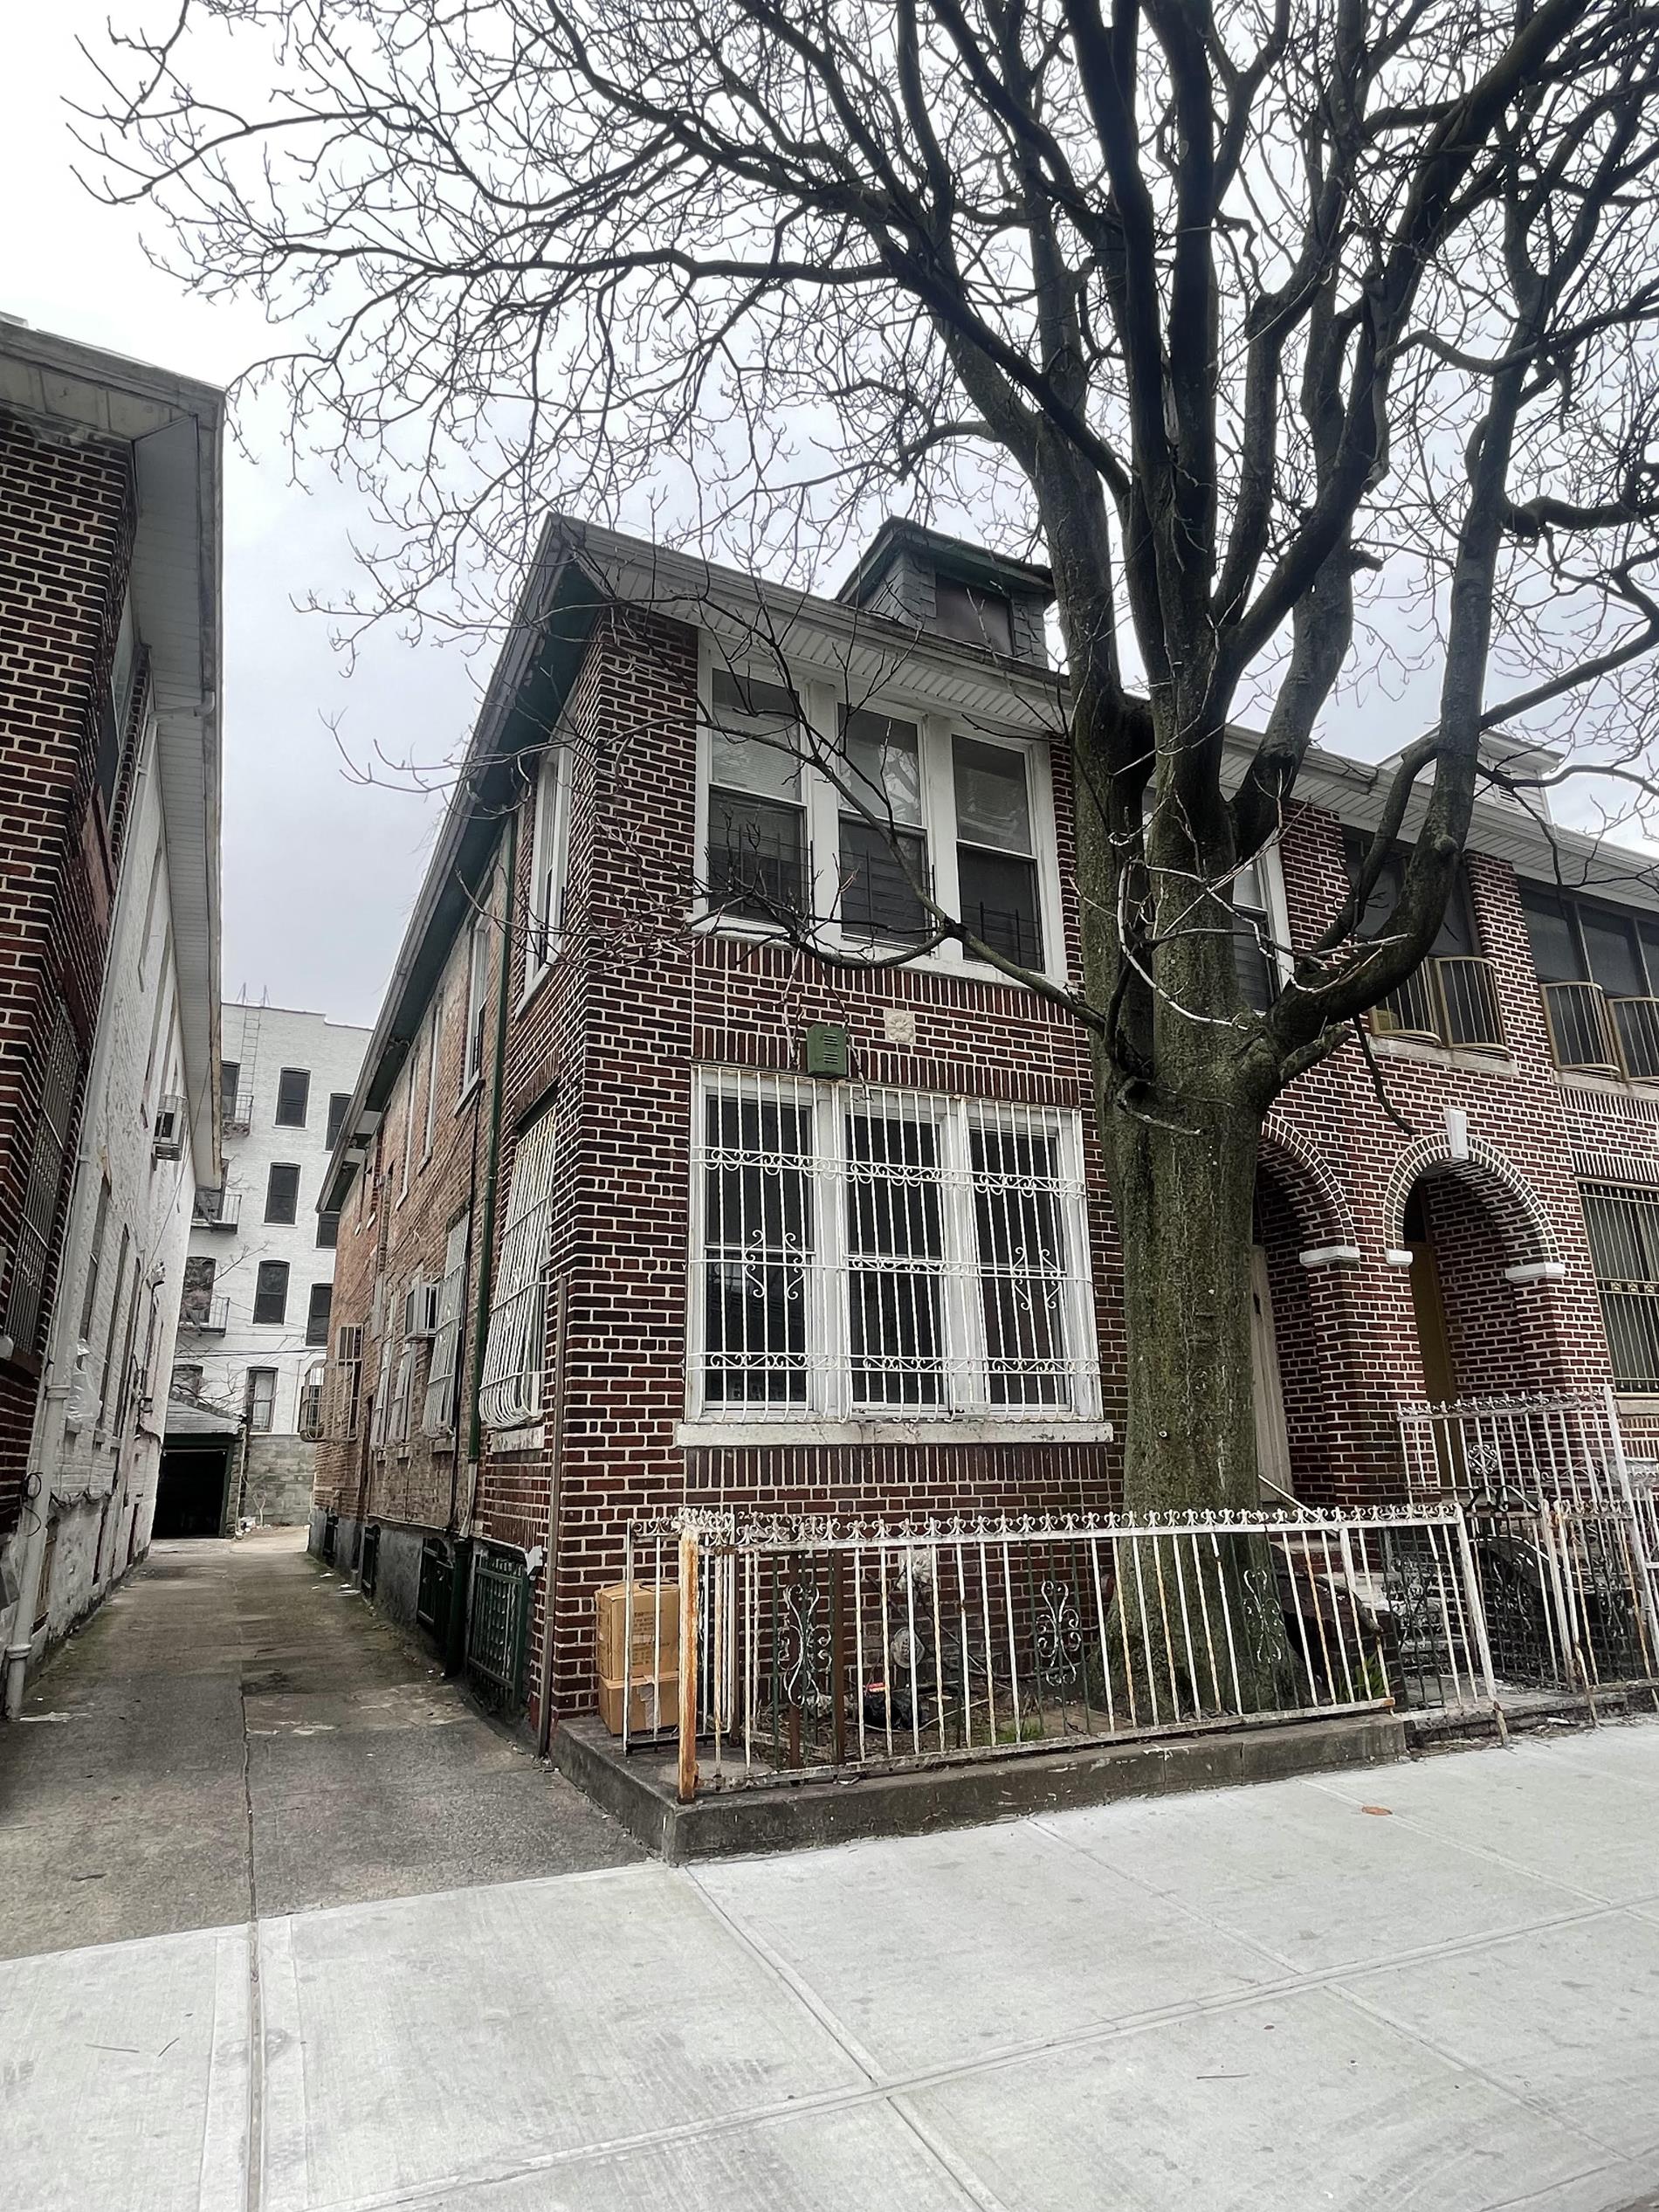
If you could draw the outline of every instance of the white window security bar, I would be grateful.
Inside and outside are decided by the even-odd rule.
[[[551,1210],[556,1151],[556,1113],[551,1107],[520,1135],[510,1179],[506,1213],[485,1347],[479,1402],[481,1421],[493,1431],[532,1426],[541,1418],[545,1355],[547,1271],[550,1256]]]
[[[1048,1109],[731,1071],[701,1078],[693,1167],[694,1247],[692,1367],[694,1411],[743,1419],[942,1416],[960,1413],[1094,1416],[1098,1391],[1078,1116]]]
[[[447,1435],[454,1426],[457,1360],[462,1306],[464,1299],[468,1219],[465,1214],[450,1228],[445,1250],[444,1271],[439,1288],[437,1326],[433,1338],[423,1407],[423,1430],[429,1436]]]
[[[353,1441],[358,1436],[364,1329],[361,1324],[339,1326],[336,1332],[335,1357],[331,1374],[329,1403],[327,1415],[327,1435],[337,1441]]]
[[[843,1772],[1010,1756],[1029,1751],[1402,1707],[1495,1710],[1497,1695],[1476,1568],[1462,1507],[1456,1503],[1360,1512],[934,1519],[891,1524],[793,1519],[739,1520],[729,1512],[632,1525],[626,1534],[624,1752],[635,1735],[678,1734],[682,1795]]]

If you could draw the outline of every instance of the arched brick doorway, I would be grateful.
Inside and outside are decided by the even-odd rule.
[[[1353,1219],[1340,1183],[1305,1136],[1269,1122],[1258,1156],[1252,1258],[1252,1283],[1257,1457],[1265,1505],[1327,1503],[1336,1493],[1336,1470],[1346,1457],[1346,1410],[1353,1400],[1351,1362],[1356,1347],[1349,1286],[1359,1254]]]
[[[1423,1159],[1410,1181],[1398,1185],[1390,1259],[1408,1268],[1423,1396],[1431,1402],[1511,1396],[1559,1386],[1561,1378],[1550,1288],[1563,1271],[1543,1208],[1508,1164],[1468,1156]]]

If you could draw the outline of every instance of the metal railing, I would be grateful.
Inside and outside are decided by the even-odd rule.
[[[1372,1026],[1378,1034],[1417,1037],[1456,1048],[1478,1051],[1502,1051],[1504,1040],[1493,962],[1481,956],[1449,955],[1427,959],[1403,986],[1373,1010]]]
[[[242,1196],[241,1190],[217,1190],[201,1189],[196,1191],[193,1214],[193,1226],[217,1229],[233,1229],[238,1224]]]
[[[253,1105],[252,1089],[237,1091],[233,1095],[223,1098],[221,1105],[221,1126],[223,1134],[248,1134],[251,1129]]]
[[[229,1298],[225,1295],[203,1299],[187,1292],[181,1305],[180,1325],[182,1329],[200,1333],[224,1333],[228,1327]]]
[[[1593,1693],[1611,1683],[1653,1685],[1659,1673],[1659,1466],[1629,1459],[1611,1393],[1603,1400],[1565,1395],[1466,1401],[1403,1407],[1399,1415],[1409,1492],[1422,1501],[1456,1499],[1465,1512],[1496,1677],[1507,1685]]]
[[[1659,999],[1643,996],[1611,996],[1593,982],[1542,982],[1540,989],[1552,1054],[1557,1066],[1564,1071],[1595,1073],[1634,1082],[1659,1082]]]
[[[622,1737],[677,1735],[680,1793],[968,1761],[1401,1707],[1491,1708],[1495,1699],[1477,1582],[1461,1506],[1453,1502],[1346,1515],[1308,1512],[877,1524],[699,1516],[632,1526],[626,1534]]]

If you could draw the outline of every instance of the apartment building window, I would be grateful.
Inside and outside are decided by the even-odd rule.
[[[1380,1034],[1405,1036],[1477,1051],[1500,1050],[1504,1039],[1492,963],[1483,956],[1464,865],[1457,861],[1442,920],[1428,956],[1406,982],[1373,1010],[1369,1023]],[[1357,931],[1362,938],[1376,938],[1387,928],[1402,892],[1411,852],[1398,847],[1384,857]],[[1344,832],[1345,858],[1351,884],[1357,883],[1372,841],[1368,833],[1349,830]]]
[[[308,1345],[327,1345],[333,1285],[330,1282],[313,1283],[309,1293],[306,1340]]]
[[[32,1355],[38,1351],[45,1327],[44,1291],[61,1212],[67,1141],[79,1067],[73,1030],[66,1008],[59,1003],[55,1011],[12,1265],[4,1328],[18,1351]]]
[[[1581,1201],[1616,1389],[1623,1393],[1659,1395],[1659,1189],[1587,1181],[1580,1185]]]
[[[338,1441],[353,1441],[358,1435],[361,1400],[364,1330],[361,1325],[342,1325],[336,1333],[331,1433]]]
[[[265,1219],[267,1223],[291,1224],[296,1222],[300,1170],[297,1164],[279,1162],[271,1164],[268,1173]]]
[[[495,1294],[488,1319],[480,1390],[480,1412],[486,1424],[497,1431],[531,1425],[540,1418],[546,1325],[546,1282],[549,1255],[556,1130],[555,1110],[549,1106],[519,1135],[506,1201],[506,1223],[496,1274]]]
[[[438,1098],[439,1061],[444,998],[441,990],[435,999],[429,1016],[427,1033],[427,1078],[422,1154],[423,1161],[430,1157],[434,1145]]]
[[[98,1430],[100,1436],[109,1428],[112,1410],[112,1391],[116,1375],[115,1361],[122,1286],[125,1282],[131,1244],[130,1227],[122,1225],[117,1267],[114,1273],[100,1381]],[[205,1303],[202,1319],[208,1318]],[[189,1267],[187,1263],[187,1301],[188,1296]]]
[[[527,922],[527,986],[535,981],[556,956],[564,928],[564,895],[568,858],[572,755],[568,737],[555,736],[542,756],[536,785]]]
[[[258,1263],[255,1294],[251,1318],[256,1324],[279,1324],[285,1323],[290,1272],[289,1262],[265,1260]]]
[[[101,1177],[78,1332],[78,1339],[84,1345],[90,1343],[113,1193],[108,1179],[106,1175]]]
[[[308,1106],[310,1075],[307,1070],[284,1068],[279,1071],[275,1115],[276,1126],[302,1127],[306,1126]]]
[[[403,1125],[403,1154],[401,1163],[399,1196],[400,1202],[408,1195],[415,1144],[415,1127],[417,1107],[419,1063],[419,1046],[417,1042],[410,1058],[404,1080]]]
[[[217,1264],[214,1258],[191,1256],[185,1259],[180,1320],[185,1326],[205,1327],[210,1318]]]
[[[332,1093],[329,1099],[326,1127],[326,1144],[331,1153],[339,1139],[351,1100],[351,1093]]]
[[[945,637],[988,649],[1007,658],[1012,653],[1012,605],[1007,596],[938,575],[935,580],[935,629]]]
[[[221,1065],[221,1081],[220,1096],[222,1128],[229,1129],[235,1126],[237,1119],[236,1108],[241,1065],[237,1060],[223,1059]]]
[[[841,925],[849,934],[901,943],[925,937],[929,925],[919,888],[927,886],[927,849],[924,826],[920,735],[916,726],[884,714],[858,709],[842,717],[843,774],[855,807],[843,803],[840,820],[839,872]]]
[[[1042,1412],[1093,1416],[1098,1397],[1078,1117],[1043,1109],[871,1089],[828,1091],[802,1080],[711,1072],[700,1083],[694,1182],[700,1288],[694,1302],[693,1394],[704,1413],[747,1417]]]
[[[385,1444],[399,1445],[406,1444],[409,1437],[410,1395],[416,1348],[416,1340],[404,1333],[398,1342],[395,1377],[386,1399]],[[389,1352],[393,1340],[389,1336],[385,1351]]]
[[[806,813],[802,797],[802,725],[798,701],[789,687],[717,668],[712,675],[709,751],[707,873],[710,899],[725,915],[765,920],[806,911]]]
[[[341,1217],[339,1209],[320,1211],[317,1218],[316,1244],[318,1248],[331,1249],[337,1248]]]
[[[169,1397],[175,1400],[193,1404],[200,1402],[204,1371],[202,1364],[191,1362],[175,1362],[169,1385]]]
[[[375,1395],[372,1405],[369,1441],[372,1448],[382,1449],[387,1440],[391,1394],[391,1381],[395,1347],[389,1330],[381,1340]]]
[[[465,1212],[450,1225],[446,1243],[444,1270],[439,1292],[437,1324],[430,1358],[423,1419],[423,1432],[430,1436],[446,1435],[454,1429],[461,1316],[464,1303],[469,1221]]]
[[[306,1373],[299,1389],[296,1427],[298,1435],[308,1440],[318,1440],[322,1435],[325,1370],[322,1363],[314,1363]]]
[[[246,1378],[246,1408],[249,1428],[253,1433],[269,1433],[273,1426],[277,1371],[270,1368],[257,1367],[248,1368]]]
[[[1659,915],[1634,913],[1583,899],[1547,886],[1523,884],[1519,891],[1555,1060],[1562,1069],[1659,1082]]]
[[[1043,957],[1038,879],[1033,841],[1029,758],[1025,749],[958,736],[953,749],[960,915],[967,930],[992,950],[1021,965],[1039,967]]]
[[[472,921],[468,950],[465,1037],[461,1089],[463,1095],[481,1078],[484,1055],[484,1034],[487,1010],[489,952],[487,917],[476,913]]]

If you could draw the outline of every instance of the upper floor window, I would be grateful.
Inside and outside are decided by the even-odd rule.
[[[807,845],[799,705],[789,687],[717,669],[712,672],[709,772],[707,874],[710,899],[725,914],[764,920],[806,912]]]
[[[1659,1081],[1659,915],[1638,913],[1580,899],[1546,886],[1522,884],[1520,895],[1535,967],[1541,986],[1554,1059],[1563,1069]]]
[[[1429,952],[1419,968],[1370,1014],[1371,1027],[1380,1033],[1408,1036],[1470,1051],[1500,1051],[1504,1042],[1493,968],[1483,954],[1464,865],[1459,858],[1442,919]],[[1361,937],[1376,937],[1385,930],[1401,895],[1411,851],[1397,847],[1385,856],[1358,927]],[[1357,881],[1371,844],[1368,833],[1345,830],[1345,856],[1351,883]]]
[[[289,1263],[282,1261],[263,1260],[258,1263],[252,1320],[259,1324],[281,1324],[285,1321],[290,1271]]]
[[[463,1094],[481,1078],[484,1053],[484,1036],[487,1008],[489,954],[488,920],[484,914],[475,914],[472,923],[468,947],[466,1025],[461,1088]]]
[[[527,923],[526,984],[534,982],[556,955],[563,933],[565,880],[568,857],[571,751],[568,741],[556,738],[543,754],[536,786]]]
[[[540,1419],[545,1348],[547,1274],[549,1263],[557,1131],[556,1109],[549,1106],[519,1135],[507,1186],[506,1216],[484,1347],[479,1401],[483,1421],[494,1430],[532,1425]],[[446,1256],[446,1282],[451,1278],[458,1250],[453,1241]]]
[[[337,1248],[341,1215],[338,1209],[320,1211],[317,1217],[316,1245],[320,1248],[331,1249]]]
[[[693,1409],[748,1417],[1037,1412],[1092,1416],[1098,1407],[1078,1117],[1039,1108],[719,1072],[703,1079],[694,1170],[699,1288],[693,1312]]]
[[[927,844],[924,827],[920,735],[917,726],[881,713],[861,710],[843,713],[842,724],[843,775],[846,786],[839,820],[840,920],[847,934],[901,943],[926,936],[929,921],[917,887],[928,884]]]
[[[1012,653],[1012,609],[1007,596],[938,575],[935,583],[936,630],[946,637],[988,648],[1006,657]]]
[[[246,1410],[250,1430],[259,1433],[269,1433],[273,1425],[277,1376],[276,1370],[266,1368],[249,1368],[246,1377]]]
[[[300,1172],[297,1164],[278,1162],[269,1166],[265,1219],[267,1223],[292,1224],[296,1221]]]
[[[285,1068],[279,1071],[275,1115],[276,1126],[303,1127],[306,1122],[310,1075],[308,1070]]]
[[[308,1345],[327,1345],[332,1295],[332,1285],[328,1281],[312,1284],[309,1293],[306,1340]]]
[[[331,1152],[337,1142],[350,1106],[351,1093],[332,1093],[329,1098],[326,1129],[326,1142]]]
[[[1026,749],[959,736],[954,741],[953,763],[960,917],[967,930],[992,950],[1021,965],[1040,967],[1043,955],[1037,871],[1033,837],[1029,756]]]

